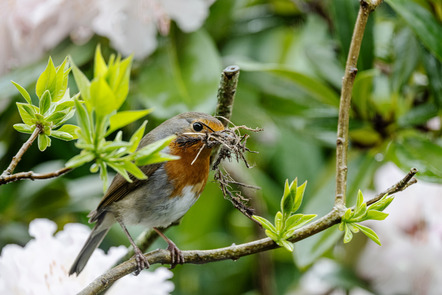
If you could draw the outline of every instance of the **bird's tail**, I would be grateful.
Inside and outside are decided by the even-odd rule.
[[[74,262],[69,272],[69,275],[76,273],[78,276],[82,270],[83,270],[95,249],[99,246],[110,228],[103,219],[97,220],[97,222],[80,252]]]

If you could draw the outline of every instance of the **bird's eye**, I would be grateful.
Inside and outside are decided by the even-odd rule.
[[[195,124],[194,122],[192,126],[194,130],[194,131],[199,132],[203,129],[203,124],[199,122],[195,122]]]

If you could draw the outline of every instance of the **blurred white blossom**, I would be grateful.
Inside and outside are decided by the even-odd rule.
[[[69,276],[68,271],[73,261],[80,250],[90,231],[87,226],[79,224],[67,224],[63,230],[54,235],[56,228],[55,222],[45,219],[36,219],[30,223],[29,232],[33,238],[25,247],[10,244],[3,248],[0,258],[0,294],[17,295],[75,294],[79,292],[97,277],[102,274],[114,264],[126,253],[125,247],[111,248],[107,255],[100,249],[96,250],[82,273],[78,276]],[[153,294],[158,295],[169,294],[174,288],[173,283],[167,280],[174,274],[162,266],[154,271],[143,271],[136,277],[129,275],[117,281],[107,294]]]
[[[397,194],[394,201],[385,211],[391,214],[384,222],[378,223],[374,222],[369,225],[378,233],[381,239],[382,247],[369,242],[361,256],[358,266],[358,272],[366,279],[372,282],[375,289],[379,294],[407,294],[430,295],[441,294],[442,286],[442,268],[439,264],[442,260],[442,185],[427,183],[420,181],[403,191]],[[377,172],[375,178],[375,187],[377,191],[383,191],[405,175],[395,165],[390,163],[380,168]]]
[[[0,5],[0,75],[12,68],[28,64],[37,60],[43,56],[46,51],[53,48],[69,36],[75,43],[84,43],[95,33],[110,39],[112,46],[124,55],[134,54],[134,58],[145,58],[157,48],[157,32],[164,34],[169,33],[170,21],[174,20],[183,32],[194,31],[201,27],[208,15],[210,6],[215,0],[128,0],[124,1],[116,0],[1,0]]]
[[[89,39],[93,33],[89,28],[96,11],[93,1],[85,0],[6,0],[0,2],[0,75],[11,68],[31,63],[39,59],[48,50],[53,48],[66,38],[71,35],[74,41],[79,42],[83,42]]]
[[[302,277],[299,286],[294,291],[288,294],[299,295],[318,295],[322,294],[337,295],[344,295],[349,293],[352,295],[371,295],[373,294],[361,288],[352,288],[350,292],[348,292],[341,288],[336,288],[336,273],[340,272],[340,267],[337,262],[327,258],[320,258]]]

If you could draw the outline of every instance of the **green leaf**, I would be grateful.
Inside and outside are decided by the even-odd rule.
[[[374,111],[371,106],[371,102],[373,90],[374,77],[379,75],[379,70],[375,69],[370,69],[372,70],[361,71],[357,73],[354,83],[352,94],[352,106],[358,110],[358,114],[364,119],[366,120],[372,116]]]
[[[105,162],[101,161],[99,162],[100,170],[100,179],[102,180],[103,186],[103,192],[106,192],[107,188],[108,181],[108,177],[107,166]]]
[[[75,81],[78,88],[84,101],[87,102],[87,106],[90,102],[90,98],[91,100],[90,93],[90,82],[87,78],[73,63],[72,59],[71,62],[74,66],[73,67],[72,69]]]
[[[348,208],[344,214],[341,219],[344,221],[346,221],[351,220],[349,219],[353,216],[352,209],[350,208]]]
[[[312,220],[318,215],[315,214],[297,214],[290,216],[290,217],[286,222],[286,227],[285,225],[286,231],[286,238],[288,238],[292,236],[295,230],[303,226],[308,223]]]
[[[360,229],[362,233],[363,233],[369,238],[376,243],[381,246],[381,243],[379,238],[375,232],[371,229],[368,227],[364,226],[360,224],[355,224],[353,225]]]
[[[94,65],[94,77],[106,76],[108,69],[105,61],[101,53],[101,47],[102,46],[98,45],[95,52]]]
[[[55,102],[59,101],[65,94],[67,89],[68,81],[68,77],[70,70],[69,65],[68,58],[66,57],[61,65],[56,68],[55,88],[54,89],[51,93],[52,97],[52,101]]]
[[[44,151],[45,149],[51,145],[51,139],[45,134],[39,134],[38,137],[38,147],[40,151]]]
[[[90,119],[85,107],[76,98],[75,100],[75,106],[77,111],[77,115],[79,126],[81,130],[81,134],[86,143],[92,143],[93,141],[91,131],[92,130],[91,125]]]
[[[395,196],[390,196],[387,194],[385,194],[379,201],[369,206],[368,210],[371,211],[377,210],[378,211],[382,211],[389,206],[389,204],[393,201],[394,197]]]
[[[69,111],[61,120],[57,120],[53,122],[54,124],[53,128],[56,128],[67,122],[67,121],[75,115],[75,109],[73,109]],[[65,111],[60,112],[62,113],[66,113],[66,109]]]
[[[392,92],[400,92],[401,87],[406,84],[415,70],[420,58],[420,53],[421,51],[418,43],[412,32],[407,28],[405,27],[397,33],[397,35],[394,39],[394,52],[395,58],[393,62],[393,66],[391,78]]]
[[[145,116],[151,112],[153,110],[149,109],[144,110],[130,111],[125,111],[119,112],[115,114],[110,117],[110,127],[107,132],[106,135],[107,136],[113,132]]]
[[[125,161],[122,167],[135,177],[139,179],[147,179],[147,177],[138,167],[138,166],[133,163],[129,161]]]
[[[263,227],[265,229],[272,232],[276,233],[276,229],[272,223],[263,217],[255,215],[253,215],[252,218],[259,222]]]
[[[139,157],[136,161],[136,165],[139,166],[143,166],[167,161],[176,160],[180,158],[179,156],[178,156],[167,154],[161,152],[157,152],[150,155],[140,158]]]
[[[339,49],[342,65],[344,65],[349,49],[359,6],[359,1],[335,0],[330,3],[331,5],[329,13],[333,20],[334,32],[336,36],[337,45]],[[358,61],[358,69],[361,71],[371,67],[373,60],[373,23],[370,18],[369,18],[364,35],[363,41],[361,47],[360,57]]]
[[[26,124],[14,124],[13,127],[16,130],[23,133],[30,134],[34,131],[34,128]]]
[[[307,183],[307,181],[305,181],[301,186],[297,187],[296,192],[295,202],[292,208],[292,212],[296,212],[298,210],[302,203],[305,190]]]
[[[121,106],[117,102],[114,93],[107,83],[104,77],[100,77],[93,80],[90,85],[90,97],[91,95],[90,103],[91,107],[95,111],[97,115],[102,116],[108,115],[117,110]]]
[[[74,138],[72,135],[66,132],[61,131],[57,130],[52,130],[51,135],[53,137],[61,140],[68,141],[73,140]]]
[[[253,63],[249,63],[241,62],[239,65],[243,71],[260,72],[266,72],[277,76],[278,78],[287,80],[297,85],[301,89],[310,95],[311,97],[319,102],[335,107],[339,107],[339,98],[335,91],[324,84],[315,79],[305,75],[301,73],[296,72],[290,69],[283,66],[275,65],[269,64],[271,65]]]
[[[73,100],[67,100],[69,101],[64,101],[60,103],[57,104],[55,108],[54,112],[60,111],[64,111],[73,107],[74,107],[75,104]]]
[[[56,126],[57,125],[62,121],[63,121],[68,114],[67,115],[65,111],[59,111],[61,112],[56,112],[51,114],[51,115],[46,118],[45,117],[46,121],[51,122]]]
[[[349,243],[352,239],[353,238],[353,234],[349,227],[347,223],[344,223],[344,243]]]
[[[50,90],[45,90],[40,99],[39,106],[40,110],[40,114],[45,115],[45,114],[49,109],[51,105],[51,101],[52,101],[50,92],[48,91]]]
[[[275,216],[275,221],[276,233],[280,234],[281,233],[283,232],[285,223],[284,220],[285,222],[283,215],[281,211],[278,211],[276,215]]]
[[[442,43],[440,40],[440,32],[442,31],[442,27],[440,23],[433,14],[418,3],[414,1],[404,0],[385,0],[404,20],[407,24],[411,28],[427,49],[428,49],[440,60],[442,60]]]
[[[49,57],[49,60],[45,70],[44,71],[40,76],[37,81],[36,86],[36,94],[40,99],[45,90],[48,90],[51,92],[53,92],[56,86],[56,70],[51,57]]]
[[[135,152],[134,156],[135,164],[138,166],[142,166],[154,163],[163,162],[158,160],[162,157],[171,159],[178,159],[177,156],[162,154],[156,154],[161,151],[173,141],[176,137],[175,134],[148,145],[141,148]]]
[[[134,153],[137,148],[140,142],[144,135],[145,127],[147,123],[147,121],[144,121],[143,123],[132,136],[129,142],[130,142],[131,146],[128,151],[130,153]]]
[[[351,218],[351,221],[355,222],[356,221],[360,221],[364,220],[364,216],[365,216],[367,212],[367,208],[366,203],[364,203],[362,192],[360,190],[358,191],[357,202],[356,207],[353,214]]]
[[[133,181],[130,177],[127,171],[123,166],[125,165],[120,163],[114,162],[107,162],[105,163],[117,172],[128,182],[132,183]]]
[[[66,124],[64,125],[57,130],[63,132],[70,134],[72,137],[72,139],[78,139],[78,135],[80,130],[80,127],[76,126],[77,125]]]
[[[420,134],[416,133],[408,134],[409,133],[397,137],[396,141],[390,144],[387,154],[387,159],[392,161],[405,172],[409,171],[410,167],[415,167],[419,170],[418,178],[429,182],[442,183],[442,146],[434,142],[434,143]]]
[[[83,150],[80,154],[75,156],[68,161],[65,165],[66,167],[71,168],[75,168],[84,165],[84,164],[94,160],[95,159],[95,155],[91,152]]]
[[[11,81],[13,84],[25,99],[26,100],[28,104],[32,104],[32,102],[31,98],[29,94],[26,90],[26,89],[22,87],[22,86],[17,83],[13,81]]]
[[[274,232],[269,230],[265,230],[265,234],[270,238],[277,243],[278,243],[278,242],[280,239],[278,235]]]
[[[288,251],[293,252],[294,248],[293,244],[290,242],[286,240],[281,239],[277,241],[276,241],[278,245],[283,247],[288,250]]]
[[[426,51],[422,55],[422,59],[424,67],[428,77],[429,83],[430,88],[431,92],[435,98],[435,102],[439,109],[442,109],[442,61],[438,60],[435,56]]]
[[[284,191],[283,196],[281,200],[281,210],[283,214],[285,219],[292,213],[292,209],[294,205],[295,201],[297,185],[297,179],[296,179],[289,184],[287,179],[284,186]]]
[[[34,110],[31,105],[23,103],[16,103],[17,107],[19,111],[20,116],[23,122],[28,125],[34,125],[36,120],[36,115]]]
[[[347,226],[349,230],[353,233],[357,233],[359,232],[359,228],[355,226],[357,224],[355,223],[346,223]]]
[[[367,214],[364,220],[384,220],[389,214],[387,213],[375,210],[368,210]]]
[[[127,151],[127,149],[131,144],[127,142],[121,141],[115,141],[111,142],[106,142],[106,144],[101,147],[100,151],[104,152],[105,153],[110,153],[114,151],[118,150],[122,148],[125,148],[125,154]]]
[[[120,107],[125,100],[129,91],[130,72],[132,61],[132,55],[121,61],[119,56],[114,63],[109,62],[108,79],[109,84],[115,95],[118,104]]]

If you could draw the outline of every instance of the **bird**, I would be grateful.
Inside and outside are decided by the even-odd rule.
[[[130,242],[134,250],[137,267],[136,275],[149,266],[149,262],[135,243],[125,225],[142,225],[149,228],[153,228],[168,244],[168,249],[171,254],[171,267],[184,262],[181,251],[173,242],[162,233],[161,228],[165,228],[175,222],[179,221],[197,200],[201,194],[207,182],[210,169],[210,158],[213,145],[206,145],[199,135],[226,130],[224,126],[217,118],[207,114],[198,112],[186,112],[173,117],[165,121],[144,136],[140,142],[138,149],[142,147],[172,135],[176,135],[175,139],[162,151],[179,157],[178,159],[139,167],[148,178],[143,180],[133,178],[133,182],[128,182],[119,173],[115,176],[96,209],[88,215],[90,223],[96,222],[88,238],[69,271],[69,275],[75,274],[79,275],[84,268],[95,249],[100,245],[113,223],[119,223]]]

